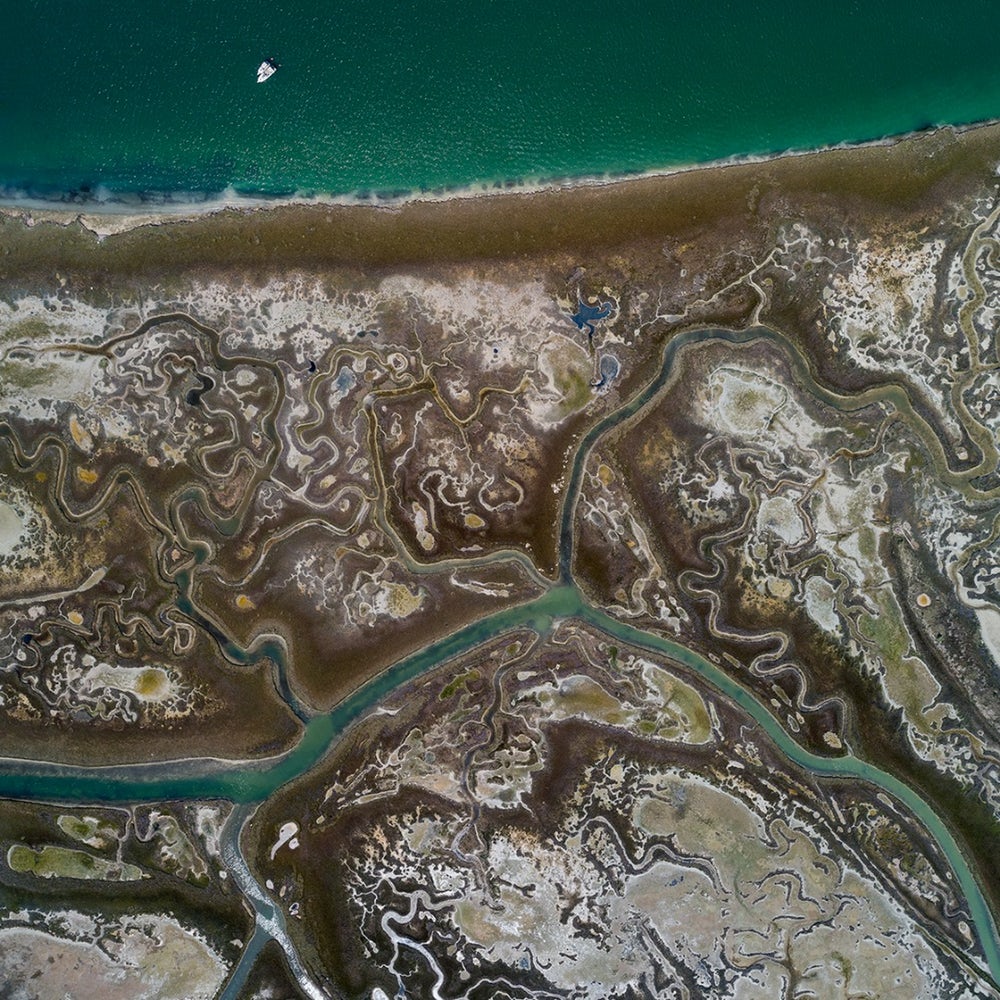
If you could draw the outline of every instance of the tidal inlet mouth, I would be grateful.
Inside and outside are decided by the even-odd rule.
[[[0,223],[0,989],[18,998],[615,998],[995,998],[1000,996],[1000,570],[1000,356],[996,334],[1000,303],[1000,128],[933,131],[896,142],[565,189],[378,206],[290,204],[135,219],[9,207]]]

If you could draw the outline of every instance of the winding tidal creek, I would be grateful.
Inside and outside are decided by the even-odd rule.
[[[757,328],[740,334],[708,329],[677,335],[667,344],[660,373],[635,398],[595,426],[584,438],[573,459],[561,513],[559,575],[540,598],[480,619],[394,664],[328,712],[307,717],[299,744],[287,754],[264,760],[185,759],[133,766],[79,767],[6,759],[0,766],[0,796],[42,802],[79,803],[125,803],[170,800],[228,800],[236,805],[224,835],[223,859],[258,916],[256,929],[221,996],[235,997],[263,943],[273,937],[287,953],[290,967],[303,989],[313,998],[324,995],[309,979],[285,931],[279,911],[253,877],[239,848],[242,825],[252,820],[255,805],[314,767],[350,726],[401,685],[512,630],[528,627],[544,636],[561,619],[576,618],[615,639],[685,665],[724,698],[740,706],[795,765],[817,776],[844,778],[877,787],[919,818],[948,860],[964,896],[994,980],[1000,984],[1000,948],[996,925],[977,880],[947,824],[910,785],[847,750],[840,756],[821,757],[802,748],[766,705],[722,668],[686,646],[632,626],[589,604],[573,581],[574,514],[588,455],[602,436],[629,421],[660,394],[669,381],[676,355],[687,346],[713,341],[744,345],[761,338],[780,343],[792,356],[795,352],[776,334]],[[851,408],[861,405],[858,399],[844,400],[820,389],[809,377],[805,363],[797,359],[799,377],[828,403]],[[278,661],[278,676],[285,678],[282,644],[272,643],[256,655]],[[901,412],[906,406],[903,395],[890,387],[881,393]],[[193,610],[183,594],[179,604]]]

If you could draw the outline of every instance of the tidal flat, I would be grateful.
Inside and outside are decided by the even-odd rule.
[[[277,983],[311,997],[843,997],[899,992],[926,998],[1000,997],[1000,687],[1000,411],[996,389],[1000,355],[1000,127],[936,131],[888,143],[569,189],[380,207],[314,204],[113,222],[10,208],[0,223],[0,932],[11,944],[0,973],[30,997],[104,995],[102,983],[121,983],[122,996],[258,996]],[[137,972],[150,948],[178,956],[156,981]],[[146,777],[178,777],[166,802]]]

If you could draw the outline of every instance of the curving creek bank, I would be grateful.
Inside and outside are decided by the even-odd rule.
[[[174,799],[227,799],[237,805],[225,829],[223,852],[228,868],[256,912],[256,928],[221,995],[235,999],[264,943],[272,937],[285,949],[291,971],[308,996],[322,998],[324,994],[311,982],[285,932],[281,914],[251,875],[239,847],[240,834],[254,807],[281,786],[311,769],[348,727],[396,687],[512,629],[528,626],[544,634],[559,618],[576,617],[622,641],[679,662],[698,673],[705,682],[748,713],[793,763],[817,775],[853,778],[879,787],[918,817],[948,859],[963,892],[994,982],[1000,983],[1000,943],[994,918],[972,871],[949,828],[924,799],[905,782],[850,754],[834,758],[819,757],[800,747],[761,701],[713,663],[685,646],[627,625],[590,606],[572,581],[573,514],[588,451],[602,435],[640,411],[667,384],[676,352],[686,345],[712,339],[738,344],[762,337],[779,339],[770,331],[755,329],[739,333],[699,329],[674,337],[666,346],[661,370],[638,396],[596,425],[582,441],[574,460],[560,522],[560,579],[540,598],[482,619],[400,661],[363,686],[329,713],[309,718],[296,749],[280,757],[250,762],[198,759],[126,767],[84,768],[8,759],[0,763],[0,797],[73,803],[156,801]],[[900,410],[908,409],[902,391],[889,386],[884,392]],[[844,402],[809,382],[811,391],[837,406]],[[282,655],[279,644],[268,644],[267,655],[274,660]],[[284,678],[283,665],[278,658],[279,678]],[[798,374],[809,380],[803,365]]]

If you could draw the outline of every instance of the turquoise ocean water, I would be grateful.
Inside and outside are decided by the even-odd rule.
[[[796,3],[521,0],[337,3],[296,0],[175,0],[111,5],[104,0],[19,0],[4,9],[6,43],[0,63],[0,188],[5,197],[140,192],[265,194],[391,192],[640,171],[729,157],[866,140],[942,123],[966,123],[1000,116],[1000,63],[994,5],[974,0]],[[257,64],[269,55],[281,62],[280,71],[264,85],[255,83]]]

